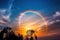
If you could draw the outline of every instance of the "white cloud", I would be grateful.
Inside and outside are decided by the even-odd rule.
[[[6,10],[7,9],[0,9],[0,14],[5,14]]]
[[[0,23],[7,23],[2,20],[0,20]]]
[[[57,13],[53,15],[54,17],[59,16],[60,16],[60,12],[55,12]]]
[[[47,17],[48,25],[55,24],[53,23],[60,22],[60,19],[55,19],[58,17],[60,17],[60,12],[56,12],[56,13],[49,17]]]
[[[9,14],[5,16],[3,15],[2,14],[2,18],[8,21],[10,21],[10,15],[12,14]]]
[[[15,0],[10,0],[10,3],[8,8],[6,9],[0,9],[0,24],[5,24],[9,25],[11,21],[10,19],[11,13],[11,9]]]
[[[5,24],[9,22],[10,22],[10,18],[11,14],[9,13],[10,14],[5,13],[8,11],[5,9],[0,9],[0,24]],[[6,14],[6,15],[5,16],[5,14]]]
[[[56,20],[56,22],[60,22],[60,20]]]
[[[55,21],[51,21],[47,23],[50,23],[47,25],[50,25],[54,23],[55,23]]]

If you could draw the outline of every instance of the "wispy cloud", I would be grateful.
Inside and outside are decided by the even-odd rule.
[[[59,20],[60,16],[60,12],[56,12],[56,13],[49,17],[47,17],[48,25],[50,25],[57,22],[60,22],[60,18]]]
[[[0,14],[5,14],[6,10],[7,9],[2,9],[4,10],[0,9]]]
[[[7,10],[5,9],[0,9],[0,23],[6,23],[10,21],[10,14],[6,15],[5,15]]]
[[[60,12],[56,12],[53,16],[54,17],[60,16]]]
[[[6,9],[0,9],[0,24],[6,24],[9,25],[7,24],[11,21],[10,18],[11,14],[12,15],[11,11],[13,4],[15,0],[10,1],[12,0],[8,1],[10,2],[9,7]]]

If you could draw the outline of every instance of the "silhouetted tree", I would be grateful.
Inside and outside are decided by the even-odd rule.
[[[37,36],[35,34],[35,40],[37,40]]]
[[[19,34],[18,35],[18,40],[23,40],[23,35]]]
[[[0,34],[0,40],[3,40],[3,33],[5,32],[1,31]]]
[[[33,37],[31,35],[30,40],[33,40]]]
[[[29,40],[28,36],[26,36],[25,40]]]

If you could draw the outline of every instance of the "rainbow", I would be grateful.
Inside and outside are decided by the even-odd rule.
[[[20,28],[21,24],[21,18],[28,12],[34,12],[32,13],[36,14],[41,17],[44,22],[44,25],[46,25],[46,32],[48,30],[47,23],[47,22],[44,16],[40,13],[36,11],[29,10],[24,12],[22,12],[19,16],[18,21],[18,25]]]

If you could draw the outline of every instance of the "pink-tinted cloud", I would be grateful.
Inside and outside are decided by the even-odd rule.
[[[54,24],[52,23],[60,22],[60,18],[59,20],[60,16],[60,12],[57,12],[51,16],[47,18],[48,24],[49,25]],[[58,19],[58,17],[59,17],[59,18]]]
[[[60,12],[56,12],[53,16],[55,17],[60,16]]]
[[[8,11],[5,9],[0,9],[0,23],[1,25],[5,25],[6,24],[7,26],[9,21],[10,23],[10,18],[11,14],[9,13],[10,14],[5,13]],[[5,14],[6,14],[6,15],[5,16]]]

